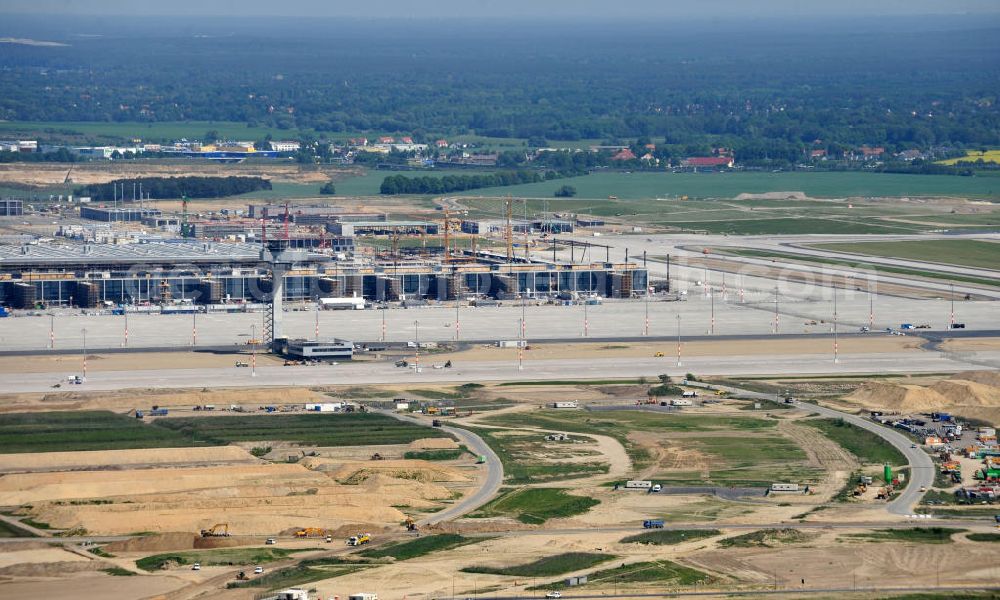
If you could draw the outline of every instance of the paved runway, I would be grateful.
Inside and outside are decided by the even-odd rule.
[[[675,357],[650,358],[530,360],[530,352],[519,371],[516,350],[509,350],[509,360],[495,361],[456,362],[452,369],[434,369],[426,365],[419,374],[408,368],[397,368],[390,362],[366,363],[344,363],[334,366],[259,367],[255,378],[247,368],[177,369],[91,372],[86,383],[73,387],[72,391],[142,388],[241,387],[382,384],[581,379],[616,377],[653,377],[663,373],[682,376],[688,372],[707,375],[834,374],[875,373],[934,373],[986,368],[1000,368],[1000,352],[963,353],[961,360],[939,352],[914,352],[867,354],[842,354],[836,364],[831,353],[801,355],[701,356],[682,359],[682,365],[677,367]],[[47,392],[66,375],[62,373],[0,373],[0,388],[7,392]]]

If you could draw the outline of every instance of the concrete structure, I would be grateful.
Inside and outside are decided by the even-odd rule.
[[[350,360],[353,355],[353,344],[348,341],[337,339],[316,340],[294,339],[275,339],[275,352],[297,359],[308,360],[312,359],[321,360],[327,359]]]
[[[506,226],[506,221],[501,219],[494,219],[492,220],[463,220],[460,224],[460,230],[465,233],[480,235],[495,233],[504,233]],[[530,230],[531,224],[525,221],[512,221],[511,226],[512,232],[517,233],[524,233]]]
[[[106,222],[138,222],[150,217],[155,217],[161,215],[161,211],[157,209],[134,207],[126,207],[80,206],[80,218]]]
[[[336,235],[348,236],[369,235],[389,235],[397,233],[404,235],[414,235],[418,234],[437,235],[439,231],[439,226],[436,222],[420,221],[357,221],[350,223],[331,223],[326,226],[327,231]]]

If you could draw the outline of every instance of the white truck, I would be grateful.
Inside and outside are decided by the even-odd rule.
[[[352,594],[348,596],[348,600],[378,600],[378,595],[375,593],[363,593],[358,593]]]

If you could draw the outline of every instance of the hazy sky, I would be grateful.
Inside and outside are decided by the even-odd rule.
[[[622,0],[274,0],[3,0],[0,4],[0,12],[94,15],[183,15],[356,17],[365,18],[391,17],[396,18],[565,18],[569,17],[626,19],[671,18],[763,18],[785,16],[853,16],[986,13],[1000,14],[1000,3],[996,0]]]

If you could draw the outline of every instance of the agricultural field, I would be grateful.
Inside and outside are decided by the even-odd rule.
[[[0,453],[24,453],[178,447],[198,445],[220,445],[225,443],[217,440],[203,440],[196,442],[188,432],[152,426],[132,417],[105,411],[82,411],[76,412],[16,413],[0,415]]]
[[[442,431],[403,422],[388,416],[368,413],[350,413],[346,414],[227,416],[208,418],[162,418],[154,422],[155,427],[174,432],[182,432],[193,440],[213,444],[234,442],[279,440],[299,444],[325,446],[352,446],[362,442],[367,445],[402,444],[429,437],[451,437]]]
[[[975,240],[923,240],[919,241],[873,242],[822,244],[812,246],[820,249],[882,257],[909,259],[937,263],[944,263],[962,266],[992,269],[1000,268],[1000,243]]]
[[[687,196],[693,198],[732,198],[742,193],[756,193],[800,191],[813,198],[875,197],[920,197],[943,196],[994,198],[1000,196],[1000,179],[989,177],[961,177],[945,175],[919,175],[854,172],[792,172],[770,173],[754,172],[732,173],[608,172],[566,179],[508,187],[486,188],[467,192],[463,195],[486,197],[503,197],[509,194],[516,197],[551,198],[555,190],[565,184],[575,187],[579,198],[605,199],[612,195],[627,200]]]
[[[938,164],[955,165],[961,162],[976,162],[980,160],[986,163],[1000,164],[1000,150],[988,150],[984,151],[966,151],[966,156],[937,161]]]

